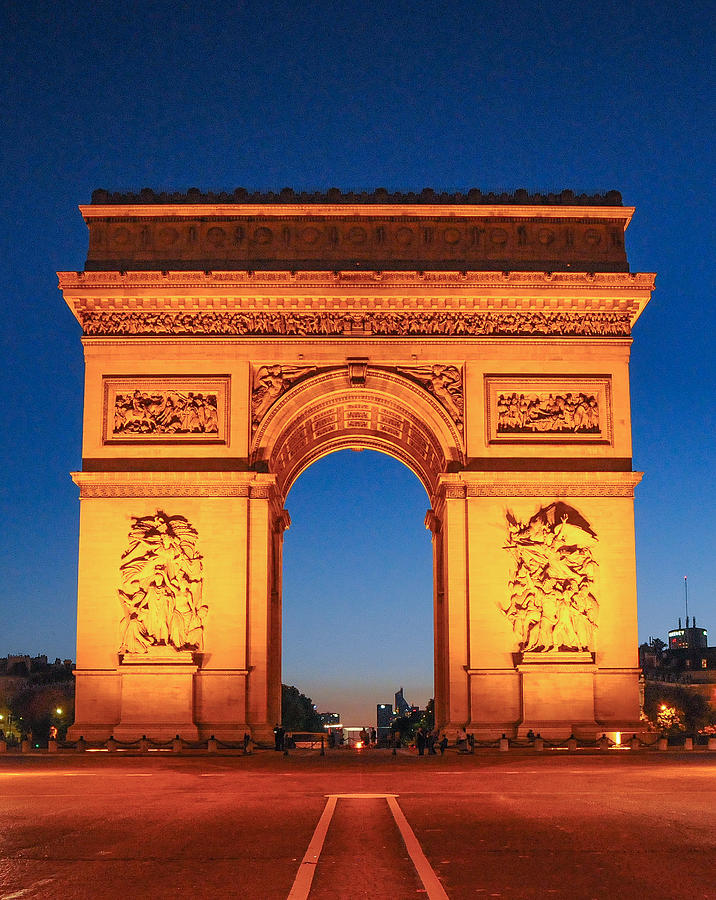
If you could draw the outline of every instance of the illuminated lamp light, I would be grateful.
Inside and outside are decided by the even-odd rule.
[[[360,741],[360,740],[356,742],[355,746],[357,750],[359,750],[363,748],[363,741]]]

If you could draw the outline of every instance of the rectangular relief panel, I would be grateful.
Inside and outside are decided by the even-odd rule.
[[[179,444],[194,443],[227,444],[229,432],[230,376],[107,376],[103,378],[104,392],[103,439],[104,444],[145,444],[150,443]]]
[[[613,444],[611,378],[607,376],[561,376],[486,375],[485,379],[486,417],[488,442],[492,444],[505,443],[513,444],[538,443],[570,444],[577,443]]]

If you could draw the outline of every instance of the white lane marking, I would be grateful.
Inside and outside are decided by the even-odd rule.
[[[389,797],[396,797],[400,795],[396,794],[375,793],[361,793],[357,794],[338,794],[324,795],[327,797],[334,797],[337,799],[386,799]]]
[[[398,827],[407,850],[419,876],[427,892],[428,900],[449,900],[448,896],[426,857],[412,829],[397,802],[395,795],[386,795],[386,800]]]
[[[292,887],[287,900],[307,900],[311,887],[317,864],[337,802],[337,796],[329,796],[326,805],[317,825],[306,852],[302,860]]]
[[[27,887],[14,892],[0,895],[0,900],[15,900],[15,898],[20,898],[35,890],[36,888],[44,886],[51,883],[56,879],[52,878],[46,878],[33,883]]]
[[[385,799],[389,807],[410,857],[427,894],[428,900],[450,900],[438,878],[424,854],[412,829],[397,802],[398,794],[374,793],[362,793],[360,794],[339,794],[327,795],[327,802],[305,855],[302,861],[287,900],[307,900],[325,839],[338,799]]]

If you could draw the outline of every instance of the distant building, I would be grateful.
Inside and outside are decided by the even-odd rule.
[[[387,738],[390,733],[392,723],[395,717],[391,703],[384,703],[382,704],[377,704],[377,716],[376,718],[378,739]]]
[[[404,716],[410,714],[411,707],[405,699],[404,696],[404,690],[402,685],[395,694],[394,712],[396,716]]]
[[[340,714],[335,712],[321,712],[317,714],[321,722],[322,728],[329,729],[339,727],[341,723]]]
[[[668,647],[670,650],[677,649],[699,649],[708,647],[708,634],[705,628],[696,627],[695,617],[693,617],[691,628],[689,625],[689,618],[687,615],[685,628],[681,628],[681,619],[678,620],[678,628],[668,632]]]
[[[669,642],[667,647],[660,639],[653,639],[639,647],[639,660],[645,680],[676,683],[704,696],[711,704],[716,705],[716,647],[708,647],[708,629],[697,627],[694,619],[690,625],[687,616],[686,627],[682,629],[680,618],[678,628],[668,631]]]

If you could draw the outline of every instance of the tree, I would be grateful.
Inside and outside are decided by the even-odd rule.
[[[686,731],[693,733],[701,730],[707,725],[716,722],[716,711],[701,694],[677,684],[664,682],[647,681],[645,685],[644,712],[653,724],[672,732]]]
[[[299,731],[316,732],[323,731],[323,726],[319,716],[314,707],[311,698],[306,696],[295,687],[282,684],[282,724],[285,729],[291,731]]]

